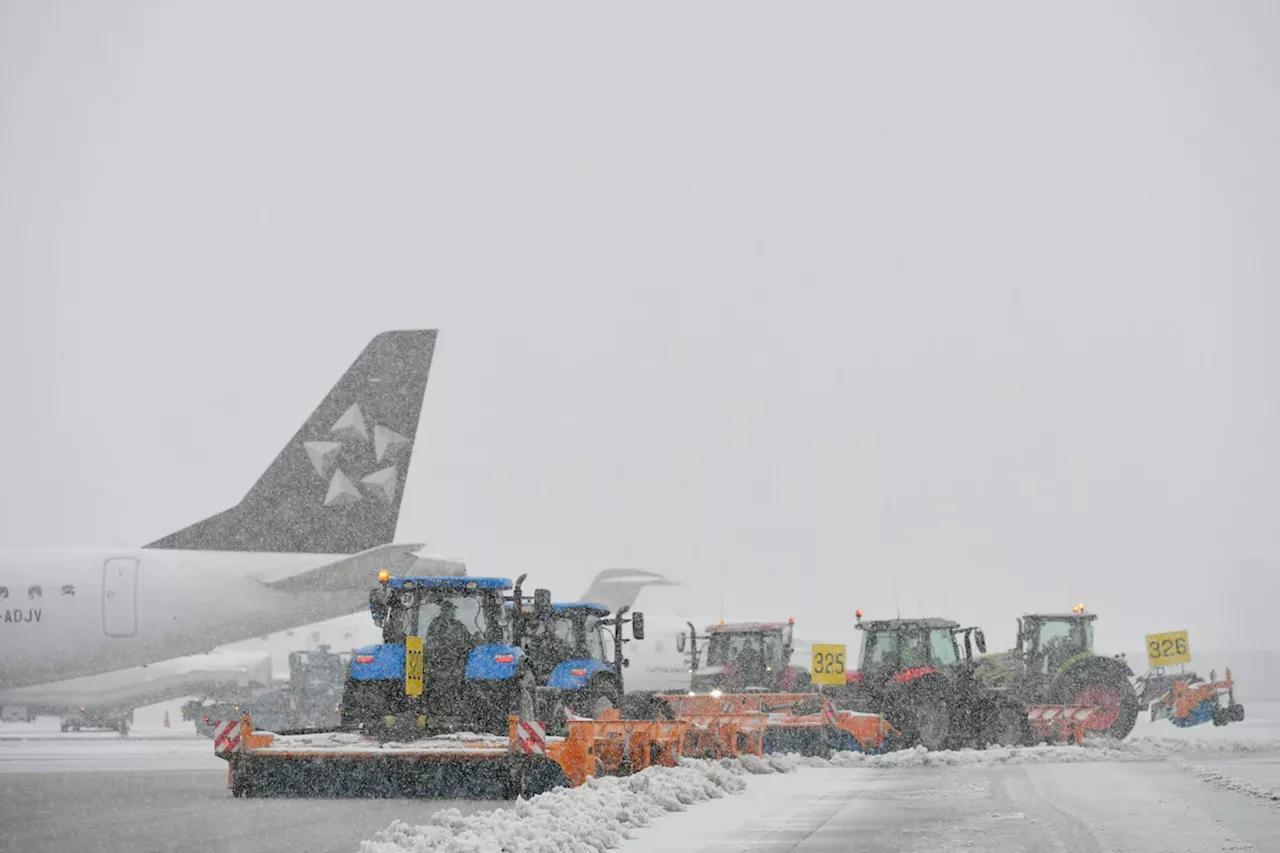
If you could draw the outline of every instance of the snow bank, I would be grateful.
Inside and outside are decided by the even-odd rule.
[[[517,803],[511,807],[463,816],[456,808],[435,813],[424,826],[397,821],[361,845],[360,853],[568,853],[590,853],[616,848],[631,836],[631,829],[646,826],[667,812],[685,811],[690,805],[742,792],[746,788],[745,775],[796,771],[798,764],[787,756],[765,756],[715,762],[685,759],[675,768],[652,767],[630,777],[608,777],[590,780],[578,788],[554,790]]]
[[[1262,787],[1218,771],[1196,765],[1184,760],[1180,760],[1174,765],[1179,769],[1192,775],[1209,784],[1222,789],[1274,802],[1280,802],[1280,789]]]
[[[1280,741],[1221,740],[1197,741],[1168,738],[1139,737],[1121,741],[1090,737],[1081,745],[1052,745],[1025,747],[952,750],[931,752],[922,746],[881,755],[868,755],[856,752],[837,752],[830,759],[788,755],[789,759],[799,766],[849,768],[904,768],[909,767],[988,766],[1000,764],[1038,764],[1159,761],[1193,755],[1232,754],[1267,751],[1280,751]]]

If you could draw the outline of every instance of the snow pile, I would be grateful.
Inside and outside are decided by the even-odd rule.
[[[510,807],[463,816],[456,808],[435,813],[424,826],[395,821],[371,840],[362,842],[360,853],[469,853],[507,851],[511,853],[595,853],[620,846],[634,828],[646,826],[667,812],[685,811],[690,805],[743,792],[746,774],[793,772],[797,766],[793,760],[778,755],[716,762],[686,759],[674,768],[652,767],[632,776],[591,779],[578,788],[559,788],[516,803]]]
[[[983,766],[998,765],[1162,761],[1188,755],[1227,754],[1280,750],[1280,741],[1193,741],[1168,738],[1139,737],[1123,741],[1100,738],[1088,738],[1080,745],[1047,745],[1024,747],[992,747],[981,749],[930,751],[921,746],[880,755],[869,755],[858,752],[836,752],[829,758],[804,757],[790,753],[787,757],[798,766],[876,769],[914,767]]]
[[[1190,774],[1211,785],[1223,789],[1269,801],[1280,802],[1280,789],[1261,787],[1218,771],[1196,765],[1184,760],[1180,760],[1174,765],[1179,769]]]

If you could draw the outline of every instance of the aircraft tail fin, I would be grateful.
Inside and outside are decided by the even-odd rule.
[[[623,606],[634,607],[640,591],[647,586],[674,586],[680,584],[658,573],[643,570],[621,569],[608,569],[597,574],[579,601],[603,604],[615,612]]]
[[[408,471],[437,334],[436,330],[386,331],[373,339],[279,454],[238,505],[148,544],[148,548],[221,551],[354,554],[394,540],[405,478]]]

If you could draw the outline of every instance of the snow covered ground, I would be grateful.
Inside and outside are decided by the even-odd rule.
[[[929,853],[1039,851],[1131,853],[1166,853],[1170,851],[1280,850],[1280,703],[1253,705],[1245,724],[1180,730],[1166,722],[1141,724],[1132,737],[1118,743],[934,753],[921,750],[878,756],[843,754],[832,760],[790,758],[713,763],[695,761],[675,770],[654,769],[629,779],[602,779],[576,790],[552,792],[515,805],[468,816],[439,811],[423,825],[400,820],[361,846],[360,853],[461,853],[465,851],[592,851],[621,847],[628,853],[672,853],[682,851],[860,850]]]

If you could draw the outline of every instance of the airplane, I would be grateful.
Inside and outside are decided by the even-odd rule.
[[[136,549],[95,549],[0,552],[0,704],[19,701],[37,685],[142,666],[189,655],[204,654],[218,646],[356,612],[368,605],[369,580],[382,568],[401,573],[466,574],[464,563],[418,556],[422,543],[393,543],[437,334],[436,330],[388,331],[375,336],[237,505]]]

